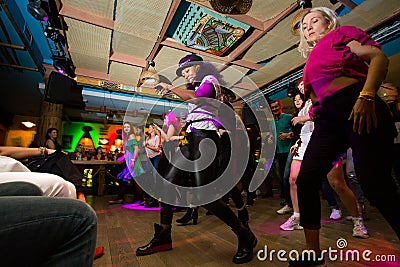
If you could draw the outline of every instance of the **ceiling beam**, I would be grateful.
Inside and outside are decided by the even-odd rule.
[[[3,66],[13,68],[27,70],[37,72],[39,72],[39,69],[38,68],[34,68],[18,65],[13,64],[1,63],[0,61],[0,66]]]
[[[262,65],[257,63],[252,62],[248,60],[243,59],[239,59],[231,62],[232,64],[244,67],[255,70],[258,70],[262,68]]]
[[[350,0],[338,0],[339,3],[340,1],[343,5],[351,10],[355,8],[356,7],[358,6],[352,1]]]
[[[268,20],[263,23],[263,30],[261,30],[255,29],[251,35],[247,38],[235,49],[228,55],[227,56],[227,63],[230,63],[237,59],[240,56],[247,50],[259,39],[263,36],[277,24],[285,18],[290,14],[297,8],[298,8],[297,2],[296,2],[294,3],[293,3],[286,9],[274,18]]]
[[[30,46],[25,36],[21,31],[15,21],[13,17],[8,8],[7,4],[5,4],[2,0],[0,3],[3,10],[7,16],[11,23],[21,40],[23,44],[26,48],[28,52],[35,64],[38,68],[38,70],[43,76],[45,72],[45,70],[41,62],[37,59]]]
[[[112,51],[109,59],[113,61],[114,61],[127,64],[136,66],[141,67],[143,68],[147,66],[147,61],[144,59],[139,58],[132,56],[116,52]]]
[[[188,47],[176,41],[169,39],[164,40],[160,43],[165,46],[184,51],[191,53],[193,53],[207,57],[213,58],[220,61],[224,62],[226,64],[230,63],[247,68],[251,69],[255,69],[257,70],[263,67],[259,64],[247,60],[239,59],[241,60],[236,60],[233,62],[228,62],[228,61],[227,57],[222,57],[203,51]]]
[[[75,70],[75,74],[80,76],[84,76],[97,79],[104,80],[109,80],[109,75],[106,73],[96,71],[87,69],[80,68],[76,68]]]
[[[106,18],[98,16],[94,14],[78,9],[75,8],[71,6],[67,5],[64,4],[59,12],[60,15],[74,19],[88,23],[105,28],[113,30],[114,28],[114,23],[113,19]]]
[[[21,50],[26,50],[26,47],[24,46],[12,44],[0,42],[0,47],[4,47],[9,48]]]
[[[212,11],[213,12],[221,15],[227,18],[229,17],[238,21],[246,24],[254,28],[261,30],[263,29],[263,22],[248,15],[244,14],[237,15],[227,14],[223,14],[219,13],[202,2],[209,2],[207,1],[202,1],[188,0],[186,1],[191,2],[199,6]]]
[[[161,43],[164,38],[166,32],[178,8],[181,1],[182,0],[172,0],[172,3],[169,10],[167,15],[160,33],[154,46],[152,50],[147,58],[147,61],[151,61],[154,60],[155,56],[161,45]]]

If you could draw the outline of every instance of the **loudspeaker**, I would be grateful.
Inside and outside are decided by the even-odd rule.
[[[45,101],[58,104],[62,104],[67,106],[71,106],[83,108],[85,107],[85,103],[83,102],[82,91],[82,86],[77,85],[76,81],[62,74],[53,71],[50,75],[45,92]]]

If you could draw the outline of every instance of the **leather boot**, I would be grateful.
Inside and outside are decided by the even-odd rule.
[[[238,248],[237,252],[234,256],[232,261],[236,264],[240,264],[248,262],[252,260],[253,256],[253,249],[257,244],[257,239],[248,226],[244,229],[241,229],[237,232],[234,231],[236,234],[238,238]]]
[[[138,256],[142,256],[152,254],[158,252],[170,250],[172,249],[171,228],[164,229],[161,225],[157,224],[154,224],[154,228],[155,232],[153,239],[147,244],[138,248],[137,247],[136,254]]]
[[[193,225],[196,225],[198,220],[198,207],[194,208],[188,208],[185,214],[182,218],[176,220],[176,222],[184,225],[187,224],[193,219]]]

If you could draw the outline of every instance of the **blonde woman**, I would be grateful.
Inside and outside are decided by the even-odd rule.
[[[333,10],[323,7],[317,7],[311,9],[302,16],[299,51],[307,60],[303,73],[304,86],[306,95],[312,98],[314,105],[309,113],[314,122],[314,130],[311,136],[297,179],[297,189],[300,214],[300,225],[304,228],[307,250],[314,251],[318,257],[321,253],[319,239],[321,212],[319,189],[322,180],[328,173],[336,160],[349,146],[353,149],[354,157],[355,171],[365,189],[366,196],[379,210],[399,237],[400,233],[400,197],[397,192],[390,175],[393,141],[396,131],[389,110],[383,101],[375,95],[386,75],[388,64],[388,59],[381,50],[381,46],[369,37],[364,31],[352,26],[339,26],[338,18]],[[306,266],[324,264],[324,258],[310,258],[291,262],[289,266]]]

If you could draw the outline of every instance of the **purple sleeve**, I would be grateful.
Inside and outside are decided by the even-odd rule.
[[[204,80],[201,85],[197,88],[195,93],[196,97],[210,97],[212,96],[214,92],[214,88],[213,84],[210,80],[206,79],[208,80]]]

